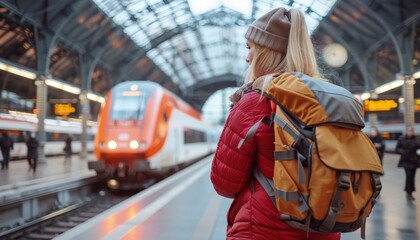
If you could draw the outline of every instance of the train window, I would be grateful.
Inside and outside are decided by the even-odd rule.
[[[112,98],[111,105],[110,117],[113,121],[122,120],[139,120],[143,119],[145,113],[148,100],[153,93],[156,89],[156,85],[154,84],[142,82],[127,82],[121,84],[114,87],[111,93]]]
[[[23,135],[22,131],[16,130],[7,130],[2,132],[7,132],[7,133],[11,139],[15,142],[19,142],[21,141],[24,142],[24,140],[22,141],[21,139],[22,133]]]
[[[206,142],[206,133],[204,132],[192,129],[184,129],[184,143],[191,143]]]
[[[53,139],[56,141],[60,140],[60,134],[57,132],[55,132],[53,136]]]
[[[111,118],[114,120],[127,120],[129,119],[140,120],[144,118],[145,109],[148,96],[145,94],[137,96],[117,96],[113,98],[111,114]]]
[[[381,134],[383,139],[385,140],[386,138],[386,140],[391,139],[391,133],[387,132],[382,132]]]

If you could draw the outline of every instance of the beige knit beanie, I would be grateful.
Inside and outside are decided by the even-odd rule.
[[[284,53],[287,51],[288,39],[291,25],[290,20],[290,12],[284,8],[276,8],[267,13],[253,22],[249,27],[246,33],[245,37],[252,42],[261,46],[280,52]]]

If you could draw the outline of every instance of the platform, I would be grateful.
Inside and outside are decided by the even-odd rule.
[[[0,192],[3,191],[24,186],[37,184],[42,182],[53,181],[57,179],[63,179],[78,176],[94,176],[95,172],[87,168],[87,164],[88,160],[93,160],[94,156],[89,153],[85,159],[81,159],[79,154],[74,154],[71,161],[71,165],[64,165],[64,156],[55,156],[46,158],[45,162],[39,163],[36,172],[34,172],[30,169],[27,160],[14,160],[9,163],[9,169],[0,170]]]
[[[89,220],[83,224],[57,237],[56,239],[100,239],[104,240],[117,239],[151,239],[155,240],[166,239],[185,240],[189,239],[196,240],[216,240],[225,239],[226,219],[226,213],[232,200],[218,196],[214,191],[209,178],[209,172],[211,161],[211,156],[188,169],[162,181],[128,200]],[[403,190],[405,176],[403,170],[396,167],[398,160],[398,155],[386,153],[384,161],[385,174],[382,178],[383,189],[378,202],[367,222],[366,239],[389,240],[414,240],[419,239],[420,219],[420,192],[415,192],[415,202],[408,201]],[[342,240],[351,240],[360,239],[360,231],[342,234]],[[420,188],[420,174],[417,174],[416,183]]]

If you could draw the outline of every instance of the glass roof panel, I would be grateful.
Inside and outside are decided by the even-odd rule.
[[[163,30],[168,29],[173,29],[177,27],[179,25],[173,20],[172,16],[170,19],[163,19],[162,23],[161,24]]]
[[[159,55],[159,51],[156,49],[150,49],[152,50],[148,51],[147,56],[152,59],[154,59]]]
[[[191,10],[193,14],[198,15],[202,14],[208,11],[219,7],[220,5],[220,1],[203,1],[189,0],[188,2]]]
[[[211,44],[207,45],[206,50],[208,57],[212,59],[218,55],[219,55],[219,48],[218,50],[219,46],[218,44],[212,44],[210,45]]]
[[[162,28],[162,24],[158,21],[153,21],[155,22],[151,22],[147,29],[147,33],[152,39],[157,37],[164,33],[164,29]]]
[[[212,61],[213,68],[217,70],[219,74],[215,74],[215,75],[219,75],[225,72],[225,62],[223,61],[218,61],[216,60],[220,60],[216,57],[214,59],[215,61]]]
[[[139,31],[132,35],[131,36],[136,44],[137,44],[142,47],[147,49],[151,46],[149,38],[148,38],[144,32],[140,31]]]
[[[200,59],[203,55],[203,49],[201,49],[201,48],[197,46],[196,48],[192,48],[191,50],[192,54],[195,59]]]
[[[162,1],[160,0],[147,0],[147,1],[149,5],[153,5],[158,3]]]
[[[180,25],[182,25],[190,22],[191,21],[191,17],[188,15],[183,14],[180,12],[179,11],[177,15],[176,13],[176,22]]]
[[[183,87],[184,86],[192,85],[194,82],[195,81],[189,70],[185,68],[179,71],[179,76],[181,80],[180,79],[180,83]]]
[[[173,0],[169,1],[153,0],[93,0],[116,24],[121,26],[126,34],[132,38],[134,42],[146,51],[149,58],[177,84],[182,88],[204,79],[228,73],[243,76],[247,66],[245,59],[248,52],[246,48],[244,36],[249,23],[274,8],[281,7],[290,8],[289,4],[302,10],[306,15],[309,31],[311,32],[315,29],[322,18],[327,15],[336,0],[296,0],[292,1],[262,0],[253,1],[249,0],[216,0],[212,1],[192,0]]]
[[[252,10],[252,1],[250,0],[242,0],[239,5],[237,0],[215,0],[211,1],[193,0],[188,0],[191,10],[194,15],[199,15],[208,11],[219,8],[221,6],[223,6],[232,9],[245,15],[248,17],[250,17]]]
[[[153,23],[157,22],[158,20],[155,15],[151,12],[147,13],[144,13],[140,16],[138,16],[137,24],[143,29],[148,29],[149,26]]]
[[[127,6],[127,10],[131,12],[131,13],[135,13],[144,9],[148,6],[147,5],[146,1],[135,1],[131,4],[128,4]]]
[[[120,5],[119,1],[105,0],[94,0],[96,4],[98,4],[101,8],[107,15],[112,17],[119,12],[123,10],[121,4]]]
[[[319,15],[323,17],[326,16],[331,8],[335,3],[335,1],[321,0],[317,0],[319,1],[314,1],[312,5],[311,4],[311,9],[315,12],[319,14]]]
[[[122,11],[118,13],[113,17],[113,21],[118,24],[121,25],[123,25],[125,22],[130,20],[130,16],[127,11]]]
[[[184,33],[179,35],[175,37],[174,36],[174,40],[178,40],[179,41],[174,41],[174,44],[178,46],[182,45],[183,48],[190,48],[190,49],[198,47],[200,43],[197,38],[197,32],[187,30],[183,32]]]
[[[207,79],[212,77],[214,76],[213,71],[208,70],[208,68],[205,68],[203,72],[202,73],[202,77],[203,79]]]
[[[166,5],[162,6],[158,8],[154,9],[154,12],[160,16],[162,17],[166,15],[171,15],[172,13],[171,6],[169,5]]]
[[[124,31],[127,35],[131,35],[130,36],[135,34],[136,32],[140,31],[140,27],[138,25],[134,24],[132,25],[131,25],[125,28]]]
[[[214,42],[222,40],[219,38],[221,37],[220,35],[221,31],[220,27],[204,26],[200,28],[200,34],[202,35],[204,40],[207,42]]]

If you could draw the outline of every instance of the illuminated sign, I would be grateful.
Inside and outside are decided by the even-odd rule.
[[[137,96],[141,96],[142,94],[142,92],[138,91],[123,91],[122,94],[124,96],[134,96],[132,97]]]
[[[394,98],[396,99],[368,99],[364,100],[364,108],[365,112],[394,112],[398,111],[399,104],[398,99]]]
[[[415,99],[415,111],[420,112],[420,99]]]
[[[54,106],[53,107],[54,115],[64,116],[68,116],[72,114],[77,112],[77,108],[74,104],[68,103],[56,103],[52,105]]]

